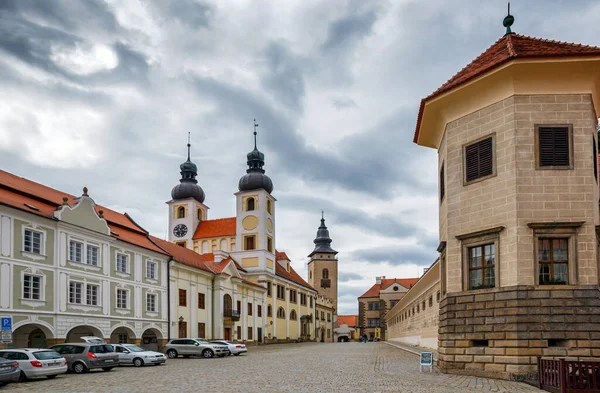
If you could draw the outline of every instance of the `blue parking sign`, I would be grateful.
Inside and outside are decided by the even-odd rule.
[[[11,331],[12,329],[12,317],[2,317],[1,320],[0,325],[1,323],[1,330],[7,330]]]

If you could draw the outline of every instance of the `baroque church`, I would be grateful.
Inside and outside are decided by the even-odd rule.
[[[287,254],[276,249],[276,200],[272,193],[274,188],[272,180],[265,173],[265,155],[257,149],[257,133],[254,129],[254,149],[246,155],[248,168],[239,181],[236,196],[236,216],[209,220],[204,191],[197,181],[197,166],[190,160],[190,146],[188,142],[188,158],[180,167],[181,181],[172,190],[169,205],[169,252],[186,254],[178,259],[188,261],[174,264],[180,268],[172,272],[170,298],[180,300],[171,310],[171,321],[178,321],[177,337],[207,337],[246,341],[305,340],[333,341],[333,329],[336,318],[338,269],[337,252],[331,248],[331,239],[323,216],[316,236],[314,249],[308,256],[308,283],[295,271]],[[193,272],[191,266],[202,269],[206,267],[206,272]]]

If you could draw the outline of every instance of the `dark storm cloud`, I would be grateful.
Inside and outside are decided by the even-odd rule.
[[[360,10],[357,14],[350,14],[334,21],[329,25],[327,37],[321,47],[324,52],[336,50],[343,50],[359,41],[371,32],[372,27],[377,19],[377,15],[374,9]]]
[[[395,246],[381,246],[358,250],[351,253],[351,258],[355,260],[364,261],[371,263],[386,263],[395,266],[399,266],[413,264],[420,266],[429,266],[435,261],[438,256],[436,250],[412,245],[399,245]]]
[[[268,67],[261,80],[262,86],[274,95],[276,99],[280,100],[282,105],[291,109],[297,110],[301,109],[301,101],[304,96],[305,90],[305,86],[301,64],[303,60],[292,54],[283,43],[270,43],[264,53],[266,58]]]
[[[364,277],[356,273],[344,271],[340,271],[338,277],[338,281],[341,282],[356,281],[364,279]]]

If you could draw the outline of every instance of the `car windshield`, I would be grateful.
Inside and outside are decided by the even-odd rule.
[[[114,348],[110,345],[95,345],[90,347],[89,352],[97,354],[105,353],[109,353],[114,352]]]
[[[123,346],[123,347],[131,352],[146,352],[147,350],[142,348],[135,345],[126,345],[128,346]]]
[[[42,351],[34,352],[33,354],[35,358],[39,360],[60,359],[61,357],[62,356],[55,351],[51,350],[52,351]]]
[[[205,340],[199,339],[194,340],[198,342],[201,344],[209,344],[209,342]]]

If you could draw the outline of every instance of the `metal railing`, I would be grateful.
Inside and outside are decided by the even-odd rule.
[[[596,361],[575,361],[560,359],[546,359],[538,358],[539,387],[544,390],[557,393],[600,393],[600,362]]]
[[[225,309],[224,312],[224,317],[231,318],[240,318],[240,312],[237,310],[229,309]]]

